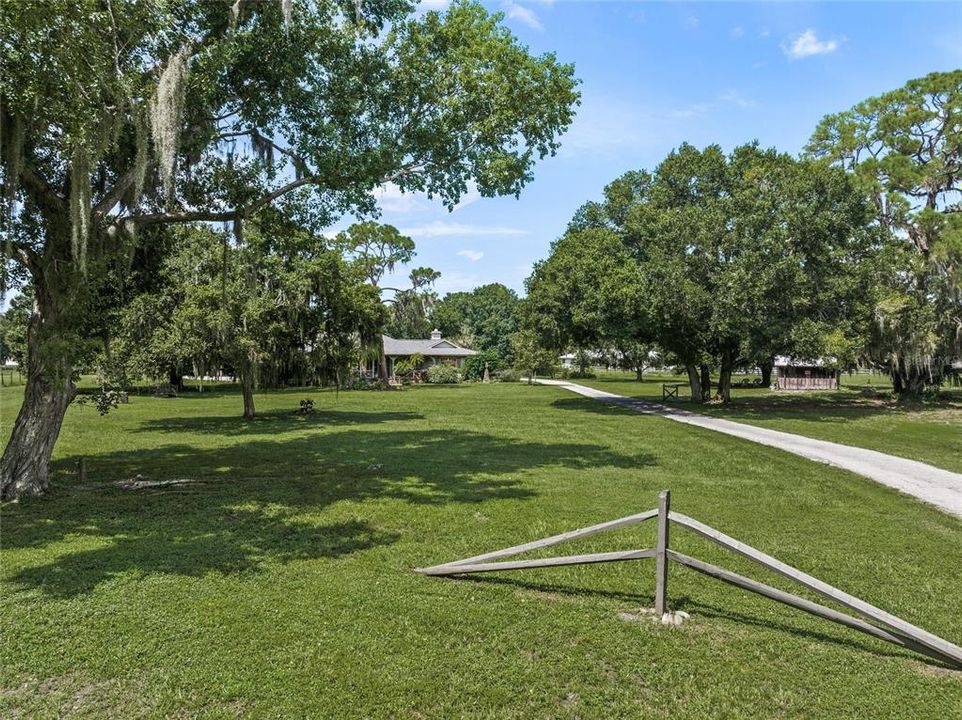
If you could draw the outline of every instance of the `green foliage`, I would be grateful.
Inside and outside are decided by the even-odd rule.
[[[512,346],[516,369],[531,380],[535,375],[553,375],[557,369],[559,363],[557,353],[553,350],[542,345],[539,336],[530,329],[522,329],[511,336]]]
[[[863,101],[847,111],[827,116],[820,123],[807,147],[810,153],[852,171],[873,203],[877,225],[884,235],[885,248],[876,269],[873,321],[868,351],[871,360],[891,373],[898,393],[918,394],[927,385],[937,386],[955,358],[962,353],[962,209],[957,202],[962,186],[959,149],[962,144],[962,128],[956,120],[962,111],[962,69],[911,80],[900,88]]]
[[[23,291],[11,299],[8,308],[0,317],[0,363],[12,358],[22,368],[27,367],[27,334],[33,299],[32,286],[27,286]]]
[[[517,313],[519,301],[516,293],[502,284],[495,283],[477,287],[469,292],[450,293],[436,304],[432,312],[432,323],[444,335],[463,345],[481,351],[492,351],[509,364],[513,361],[510,337],[517,329]]]
[[[476,355],[465,358],[462,367],[464,379],[469,380],[482,380],[484,375],[485,368],[487,367],[490,376],[499,371],[506,366],[505,361],[495,351],[489,350],[480,352]]]
[[[495,379],[501,382],[509,383],[518,382],[521,378],[521,374],[516,370],[512,368],[505,368],[496,373]]]
[[[264,220],[249,225],[242,248],[230,244],[226,237],[214,238],[210,230],[183,228],[172,252],[162,265],[163,282],[152,292],[135,297],[121,313],[113,338],[111,359],[125,377],[153,378],[186,366],[202,375],[216,368],[231,368],[246,380],[293,377],[303,384],[309,380],[343,384],[360,361],[363,339],[375,337],[386,316],[375,288],[366,282],[364,270],[346,263],[339,250],[328,248],[322,238],[311,236],[282,218],[265,216]]]
[[[415,254],[415,245],[412,238],[402,235],[394,226],[368,221],[354,224],[337,235],[335,242],[344,252],[351,261],[374,286],[379,286],[381,279],[385,273],[393,271],[398,264],[402,265],[411,261]]]
[[[443,12],[417,12],[408,0],[236,2],[97,2],[93,0],[53,0],[43,3],[5,2],[0,18],[0,144],[4,181],[1,213],[13,273],[3,281],[34,282],[38,320],[31,338],[31,381],[68,391],[70,379],[103,340],[105,325],[95,291],[107,286],[152,227],[194,223],[233,224],[236,248],[244,256],[244,230],[275,208],[315,236],[342,215],[371,216],[378,212],[372,190],[389,182],[402,191],[424,192],[453,208],[473,182],[484,196],[517,195],[532,178],[535,162],[555,152],[579,99],[573,68],[548,54],[535,57],[492,15],[475,2],[455,2]],[[230,328],[223,353],[245,377],[274,349],[267,340],[284,332],[276,299],[261,291],[258,263],[243,260],[243,274],[258,290],[248,299],[239,294],[204,320],[207,329]],[[345,367],[344,321],[329,315],[317,323],[319,359],[327,369]],[[17,428],[16,453],[29,453],[35,440],[25,423]],[[178,352],[170,345],[141,359],[141,373],[163,352]],[[240,293],[241,280],[226,279],[221,294]],[[38,473],[28,484],[46,485],[45,458]],[[10,467],[23,465],[13,456],[4,461],[3,483]],[[45,390],[28,396],[39,402],[53,396]],[[213,306],[211,290],[195,306]],[[325,265],[341,263],[340,255],[315,262]],[[208,231],[215,249],[223,238]],[[368,281],[378,273],[367,263]]]
[[[118,408],[122,401],[124,393],[122,391],[104,388],[102,388],[94,394],[83,394],[77,396],[75,403],[79,406],[93,405],[101,416],[106,416],[113,409]]]
[[[839,331],[849,337],[861,337],[870,280],[871,235],[864,230],[869,213],[856,184],[843,172],[813,161],[801,162],[752,144],[739,147],[726,157],[716,145],[700,150],[685,144],[666,158],[653,174],[631,172],[605,189],[606,201],[582,207],[548,259],[537,265],[529,281],[524,320],[547,346],[616,347],[640,374],[653,343],[674,355],[686,367],[716,364],[722,369],[721,396],[727,400],[731,370],[761,355],[791,354],[802,341],[793,334],[800,318],[818,317],[818,328],[809,327],[804,339],[809,350],[823,355]]]
[[[416,353],[406,358],[398,359],[394,364],[394,374],[400,376],[405,376],[419,370],[424,366],[426,359],[422,353]]]
[[[427,382],[434,384],[456,384],[461,382],[462,376],[458,368],[450,365],[442,364],[437,364],[427,368]]]
[[[439,272],[427,267],[417,267],[409,273],[410,288],[397,291],[390,303],[392,310],[391,317],[386,330],[388,335],[399,338],[427,338],[432,330],[430,314],[437,300],[437,295],[432,286],[440,276]]]

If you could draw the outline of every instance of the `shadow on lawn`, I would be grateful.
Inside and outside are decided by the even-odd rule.
[[[906,650],[896,649],[880,641],[874,642],[853,631],[848,631],[828,621],[824,621],[825,630],[835,629],[836,633],[807,629],[783,622],[748,615],[696,600],[685,594],[669,598],[670,609],[688,611],[696,622],[701,618],[726,620],[739,625],[783,632],[794,636],[854,649],[879,656],[924,658],[923,662],[933,666],[954,669],[950,664]],[[575,587],[551,583],[540,583],[491,575],[459,577],[458,581],[486,584],[504,585],[531,591],[578,597],[597,597],[629,604],[633,607],[648,608],[654,606],[654,595],[650,593],[639,594],[584,587]]]
[[[51,495],[6,508],[4,515],[4,548],[43,548],[57,541],[82,539],[83,551],[60,555],[48,563],[23,569],[9,578],[14,585],[65,598],[90,591],[102,582],[119,575],[175,574],[189,576],[259,571],[265,562],[338,557],[397,541],[397,532],[360,519],[327,525],[319,520],[324,509],[338,501],[392,500],[422,506],[506,499],[527,500],[536,494],[515,475],[540,466],[637,468],[654,463],[650,456],[617,454],[597,445],[562,444],[506,439],[475,432],[436,430],[368,430],[355,428],[284,438],[257,439],[224,447],[200,449],[183,443],[87,457],[87,485],[65,483],[76,457],[59,462],[60,481]],[[192,482],[133,490],[120,489],[114,482],[140,474],[149,480],[187,479]],[[185,418],[161,423],[170,432],[198,430],[193,419]],[[357,413],[357,424],[367,414],[375,424],[397,414]],[[208,431],[233,434],[215,418]],[[287,420],[265,420],[265,427],[276,421],[292,429]]]
[[[188,433],[196,432],[234,436],[285,432],[297,429],[321,429],[329,426],[340,427],[424,419],[423,414],[408,412],[366,412],[327,410],[318,410],[308,415],[303,415],[294,410],[276,410],[258,413],[254,420],[244,420],[237,415],[223,416],[200,416],[167,418],[144,421],[136,432],[148,433],[153,432]]]
[[[910,413],[920,413],[934,416],[939,413],[962,415],[962,400],[952,396],[945,400],[922,402],[864,399],[845,394],[837,399],[821,399],[817,397],[785,396],[779,395],[736,398],[728,405],[713,404],[699,405],[685,401],[661,403],[660,399],[642,396],[626,396],[626,401],[601,401],[580,397],[561,398],[552,402],[552,406],[561,409],[592,412],[602,414],[611,414],[619,412],[618,408],[635,400],[652,403],[656,406],[664,405],[674,411],[685,411],[737,421],[742,420],[749,421],[779,419],[796,420],[814,423],[844,423],[864,417],[887,415],[893,417]]]

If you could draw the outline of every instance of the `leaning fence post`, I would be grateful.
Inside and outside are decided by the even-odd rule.
[[[662,615],[668,611],[666,599],[667,592],[668,570],[669,523],[670,501],[670,490],[664,490],[659,494],[656,554],[656,572],[655,609],[657,614]]]

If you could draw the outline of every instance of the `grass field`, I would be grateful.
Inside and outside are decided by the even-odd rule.
[[[924,462],[962,474],[962,389],[946,390],[938,400],[911,402],[899,401],[887,395],[891,387],[883,376],[843,376],[841,390],[818,392],[775,392],[760,388],[733,388],[731,405],[710,404],[691,408],[696,411],[768,428],[875,450]],[[595,378],[576,382],[626,396],[662,401],[662,382],[676,383],[684,381],[680,376],[651,373],[642,384],[624,372],[602,373]],[[870,383],[882,391],[880,397],[863,397],[858,389]],[[679,406],[688,408],[686,387],[681,389]]]
[[[672,488],[674,507],[957,643],[962,641],[962,522],[861,478],[772,449],[583,399],[556,388],[498,384],[407,389],[391,393],[291,391],[258,395],[259,419],[243,422],[240,396],[228,390],[169,399],[138,396],[103,419],[90,407],[71,407],[56,452],[54,493],[2,508],[3,609],[0,717],[689,718],[945,718],[962,716],[962,675],[862,635],[675,567],[669,585],[670,604],[693,617],[680,629],[619,619],[619,613],[652,605],[654,567],[651,561],[508,573],[469,580],[425,578],[410,570],[649,509],[662,488]],[[672,546],[787,589],[791,586],[679,530],[672,535]],[[652,544],[654,527],[643,527],[560,546],[559,553],[644,547]],[[3,436],[9,432],[21,389],[0,389]],[[150,480],[189,480],[177,485],[125,491],[114,483],[139,474]],[[305,418],[292,413],[305,396],[315,399],[317,414]],[[79,485],[74,468],[86,456],[87,482]]]

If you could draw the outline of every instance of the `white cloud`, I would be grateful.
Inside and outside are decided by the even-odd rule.
[[[705,114],[711,107],[711,103],[695,103],[688,106],[669,111],[669,116],[673,118],[682,119],[688,119]]]
[[[640,148],[658,147],[663,139],[660,128],[654,127],[656,120],[649,109],[638,104],[629,102],[620,97],[587,93],[582,97],[582,105],[578,108],[574,122],[568,132],[561,137],[561,155],[567,157],[590,153],[594,156],[600,153],[621,158],[626,150],[636,151]]]
[[[745,34],[745,29],[739,25],[732,28],[729,34],[731,38],[736,39],[742,38]]]
[[[453,209],[452,212],[456,212],[470,205],[479,200],[482,196],[476,186],[472,184],[469,187],[467,192],[462,196],[460,200]]]
[[[402,233],[409,236],[425,238],[455,236],[467,237],[472,236],[514,236],[523,235],[527,232],[520,229],[507,227],[471,225],[441,221],[435,221],[426,225],[401,229]]]
[[[737,90],[731,89],[722,94],[719,99],[722,103],[733,104],[741,108],[745,108],[754,107],[758,104],[756,100],[743,94]]]
[[[544,29],[538,17],[532,10],[517,3],[512,0],[505,0],[502,4],[503,8],[508,19],[513,19],[518,20],[532,29],[539,31]]]
[[[674,119],[685,120],[705,115],[718,110],[721,105],[733,105],[739,108],[748,108],[757,106],[758,102],[735,89],[731,89],[721,94],[711,101],[693,103],[687,106],[669,111],[668,116]]]
[[[417,11],[422,12],[427,12],[432,10],[443,11],[449,6],[451,0],[420,0],[417,5]]]
[[[455,253],[459,256],[467,259],[472,262],[476,262],[480,260],[484,257],[484,253],[480,251],[466,249]]]
[[[374,191],[374,196],[382,210],[392,213],[402,214],[409,213],[422,208],[422,203],[417,194],[408,192],[402,192],[397,186],[392,183],[387,183]]]
[[[826,40],[820,40],[813,29],[808,29],[782,46],[785,53],[790,59],[800,59],[812,56],[832,53],[837,49],[839,45],[838,41],[834,39]]]

